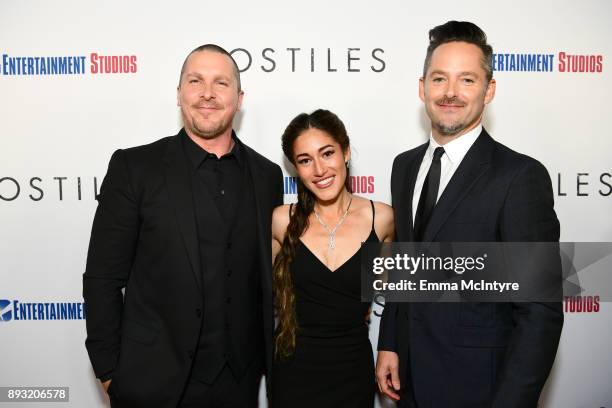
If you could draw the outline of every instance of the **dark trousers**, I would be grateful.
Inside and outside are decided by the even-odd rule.
[[[212,384],[207,384],[195,379],[191,378],[187,385],[178,408],[257,408],[258,404],[258,394],[263,371],[263,365],[257,358],[253,361],[242,378],[236,379],[229,366],[225,366]]]
[[[247,369],[245,373],[240,379],[236,379],[229,366],[226,364],[212,383],[208,384],[190,377],[177,408],[258,408],[258,397],[260,384],[263,372],[263,362],[256,357]],[[108,394],[110,398],[111,408],[121,408],[125,406],[118,399],[111,386]]]

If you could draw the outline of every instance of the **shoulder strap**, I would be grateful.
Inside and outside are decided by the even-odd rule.
[[[370,200],[372,211],[372,228],[371,226],[372,231],[374,231],[375,219],[375,209],[374,204],[372,200]]]

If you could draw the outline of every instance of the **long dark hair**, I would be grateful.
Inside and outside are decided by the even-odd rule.
[[[309,227],[309,217],[313,211],[315,202],[315,195],[307,188],[298,177],[297,182],[297,192],[298,200],[292,213],[280,251],[275,260],[273,270],[273,281],[275,304],[279,321],[275,338],[276,356],[281,358],[294,354],[296,333],[298,326],[295,311],[295,294],[289,267],[295,255],[295,249],[303,232]],[[347,152],[350,144],[349,138],[343,123],[335,114],[327,110],[319,109],[309,114],[303,113],[294,118],[287,127],[282,137],[282,147],[284,154],[291,163],[295,165],[293,148],[295,140],[306,130],[313,128],[323,131],[336,141],[340,146],[343,153]],[[348,165],[345,183],[346,190],[351,192]]]

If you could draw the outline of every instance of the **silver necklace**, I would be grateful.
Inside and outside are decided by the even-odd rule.
[[[351,196],[346,210],[343,215],[339,221],[334,227],[334,228],[330,230],[326,223],[324,223],[316,211],[313,209],[315,216],[319,223],[323,226],[326,231],[328,235],[328,250],[334,250],[336,245],[335,242],[335,237],[337,229],[342,225],[346,218],[348,214],[352,201],[352,196]]]

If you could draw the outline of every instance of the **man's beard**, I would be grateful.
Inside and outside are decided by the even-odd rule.
[[[213,139],[217,137],[226,132],[229,127],[231,127],[231,122],[228,123],[220,121],[216,126],[198,126],[198,122],[194,122],[194,128],[198,136],[207,139]]]
[[[453,136],[465,129],[466,125],[462,123],[445,124],[441,122],[436,122],[432,121],[432,125],[441,135],[448,136]],[[455,104],[463,108],[466,104],[465,102],[457,97],[448,98],[444,97],[436,101],[436,104]]]
[[[449,125],[438,122],[433,122],[434,127],[441,135],[448,136],[454,136],[465,128],[465,124],[461,123],[449,124]]]
[[[217,122],[213,122],[207,117],[194,115],[193,120],[193,130],[196,135],[204,139],[214,139],[227,131],[232,125],[232,118],[228,118],[223,116],[219,117]],[[200,101],[191,107],[195,110],[201,107],[213,108],[220,110],[224,107],[215,100],[211,100],[206,102]],[[212,112],[209,116],[213,116]]]

